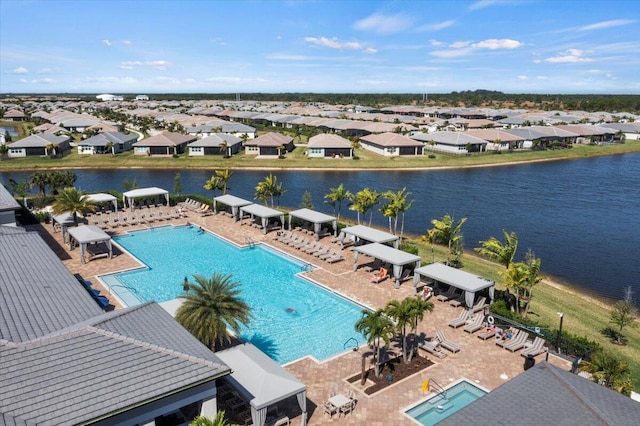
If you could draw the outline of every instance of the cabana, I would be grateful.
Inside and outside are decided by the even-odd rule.
[[[160,188],[154,187],[149,187],[147,188],[142,188],[129,191],[123,193],[123,203],[125,208],[128,206],[133,207],[135,198],[147,198],[157,196],[165,196],[167,207],[169,204],[169,195],[168,191]]]
[[[281,223],[281,227],[284,231],[284,213],[280,211],[264,206],[256,204],[249,204],[251,205],[244,206],[240,208],[241,213],[240,216],[242,217],[244,213],[249,214],[253,220],[257,217],[261,218],[261,227],[265,235],[268,230],[269,219],[276,217],[280,217]]]
[[[291,229],[291,222],[293,217],[301,219],[305,221],[310,222],[314,224],[314,235],[316,240],[320,240],[320,234],[321,228],[323,223],[331,222],[333,226],[334,232],[334,236],[336,235],[337,225],[337,221],[336,217],[312,210],[305,208],[289,212],[289,229]]]
[[[52,223],[52,228],[53,232],[56,232],[56,226],[59,226],[62,234],[62,239],[64,243],[68,243],[67,236],[67,228],[75,224],[75,222],[72,213],[66,212],[59,215],[52,216],[51,225]]]
[[[362,225],[357,225],[344,228],[341,231],[353,236],[358,240],[364,240],[373,243],[378,243],[383,244],[389,242],[393,242],[396,249],[398,248],[399,241],[399,237],[395,235]]]
[[[278,364],[250,343],[245,343],[231,348],[216,352],[215,355],[225,364],[231,368],[233,372],[224,378],[248,401],[251,408],[252,421],[254,426],[263,426],[266,422],[268,407],[295,395],[302,412],[301,426],[306,425],[307,410],[306,405],[306,386],[284,368]]]
[[[228,206],[232,208],[232,214],[234,221],[238,220],[240,215],[239,208],[248,205],[253,204],[253,202],[231,195],[226,194],[220,196],[214,197],[213,202],[213,209],[216,214],[217,212],[217,202]]]
[[[99,254],[98,256],[103,256],[112,259],[112,246],[111,237],[97,226],[93,225],[84,225],[69,230],[70,239],[69,240],[69,248],[72,249],[72,239],[76,241],[79,245],[81,254],[81,261],[84,265],[86,262],[86,255],[88,251],[88,245],[96,243],[105,242],[108,252]]]
[[[432,264],[421,267],[414,271],[414,287],[420,280],[420,275],[431,279],[436,283],[443,283],[460,289],[465,291],[465,303],[468,308],[473,306],[475,298],[475,293],[486,288],[489,289],[490,304],[493,302],[495,290],[495,282],[468,272],[439,263],[432,263]]]
[[[419,268],[421,261],[420,257],[386,245],[378,243],[366,244],[368,245],[357,246],[353,249],[354,255],[354,271],[357,270],[358,253],[362,253],[393,265],[393,277],[395,281],[395,288],[399,288],[402,275],[403,265],[414,264],[415,268]],[[414,295],[416,293],[416,289],[414,284]],[[416,282],[415,274],[414,276],[414,283]]]
[[[98,193],[94,194],[91,194],[87,195],[88,199],[96,203],[110,202],[112,203],[114,207],[114,211],[118,211],[118,202],[116,197],[110,194],[106,193]]]

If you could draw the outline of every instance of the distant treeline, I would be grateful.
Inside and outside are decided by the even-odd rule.
[[[572,110],[640,113],[640,95],[550,94],[516,94],[485,90],[476,90],[446,93],[423,94],[409,93],[403,94],[385,93],[370,94],[354,93],[186,93],[148,94],[150,100],[180,101],[185,100],[222,100],[233,101],[237,99],[244,101],[322,103],[346,105],[358,105],[377,108],[395,105],[410,105],[440,107],[468,107],[515,108],[553,110]],[[59,94],[55,95],[29,94],[6,94],[2,97],[16,99],[54,97],[78,100],[95,101],[95,94]],[[125,100],[133,100],[137,94],[117,94],[124,96]]]

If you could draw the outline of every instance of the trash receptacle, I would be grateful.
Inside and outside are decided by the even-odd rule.
[[[534,366],[535,364],[535,359],[533,355],[529,354],[525,359],[524,364],[524,369],[525,371]]]

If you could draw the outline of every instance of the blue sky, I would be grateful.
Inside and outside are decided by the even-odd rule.
[[[515,93],[591,93],[640,94],[640,1],[538,1],[534,0],[424,1],[112,1],[0,0],[0,93],[176,93],[292,92],[369,93],[447,93],[453,91],[484,89]]]

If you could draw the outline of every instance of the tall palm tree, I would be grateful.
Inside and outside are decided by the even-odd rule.
[[[223,140],[218,146],[219,146],[219,150],[221,154],[225,157],[228,157],[228,144],[227,142]]]
[[[353,203],[349,208],[365,215],[367,212],[371,212],[369,220],[369,225],[371,225],[373,217],[374,209],[373,209],[379,202],[381,195],[378,191],[372,190],[368,188],[364,188],[364,189],[356,193],[353,198]],[[354,209],[354,205],[356,206]],[[358,220],[359,223],[359,217]]]
[[[424,318],[425,313],[433,311],[434,307],[433,303],[427,300],[423,300],[422,297],[409,297],[407,303],[409,306],[408,308],[412,323],[412,331],[414,338],[414,342],[417,335],[417,331],[418,323],[422,321]],[[410,363],[415,353],[416,347],[412,346],[411,350],[409,352],[409,361]]]
[[[278,206],[280,197],[286,194],[287,190],[284,191],[282,182],[278,182],[277,176],[270,173],[263,181],[259,182],[255,188],[256,192],[255,194],[255,198],[262,201],[267,205],[267,201],[270,200],[272,208],[275,204],[273,200],[278,199]]]
[[[216,191],[221,188],[219,175],[218,177],[215,173],[209,180],[205,181],[205,184],[203,185],[203,189],[208,190],[213,192],[212,200],[214,198],[215,198]]]
[[[402,345],[403,361],[408,364],[407,337],[407,327],[413,324],[412,311],[413,308],[409,297],[401,301],[396,300],[392,300],[388,302],[385,308],[385,313],[394,320],[396,331],[400,334]],[[410,298],[415,300],[417,298]]]
[[[39,194],[44,197],[46,194],[46,188],[50,182],[50,174],[46,172],[36,172],[31,175],[29,184],[31,188],[38,188]]]
[[[251,314],[249,305],[239,297],[241,293],[238,282],[232,281],[232,276],[213,273],[209,279],[197,274],[193,275],[195,282],[186,282],[186,290],[183,296],[185,300],[176,313],[176,320],[201,342],[213,350],[231,339],[227,329],[231,329],[234,333],[239,334],[242,325],[246,326],[251,321]]]
[[[223,194],[227,194],[228,190],[229,190],[228,183],[234,173],[228,168],[226,168],[224,169],[220,169],[215,171],[215,174],[219,181],[220,188]]]
[[[381,347],[381,339],[385,346],[389,344],[390,338],[394,331],[394,326],[392,322],[386,315],[384,310],[380,309],[374,312],[367,310],[362,310],[362,316],[354,325],[356,331],[360,332],[366,338],[368,343],[374,345],[374,350],[373,359],[375,376],[380,377],[379,355]]]
[[[461,218],[456,224],[454,220],[449,214],[445,214],[441,219],[433,219],[431,223],[434,225],[433,234],[434,242],[442,244],[448,247],[447,263],[451,263],[451,258],[452,254],[456,259],[462,251],[462,238],[461,229],[468,218]]]
[[[488,240],[480,241],[481,246],[473,249],[481,255],[485,256],[492,260],[496,261],[503,265],[508,269],[510,264],[513,260],[518,247],[518,238],[515,232],[508,233],[507,231],[503,229],[503,233],[506,241],[503,243],[496,238],[492,236]]]
[[[383,215],[389,218],[389,222],[390,232],[397,236],[398,217],[402,214],[401,238],[403,233],[405,212],[410,209],[414,201],[412,200],[408,202],[407,199],[412,193],[406,191],[406,187],[401,190],[395,192],[390,190],[383,193],[382,197],[388,201],[383,207]],[[394,222],[393,231],[391,228],[391,222],[392,218]]]
[[[324,197],[326,201],[325,202],[333,207],[334,213],[337,217],[338,222],[340,220],[341,208],[342,202],[350,200],[353,198],[353,194],[345,188],[344,184],[342,182],[338,187],[330,188],[330,192],[325,195]]]
[[[59,191],[52,205],[53,213],[57,215],[67,212],[72,214],[74,221],[74,225],[78,226],[77,214],[78,212],[91,211],[95,211],[96,205],[94,201],[90,199],[86,193],[73,187],[68,187]]]

